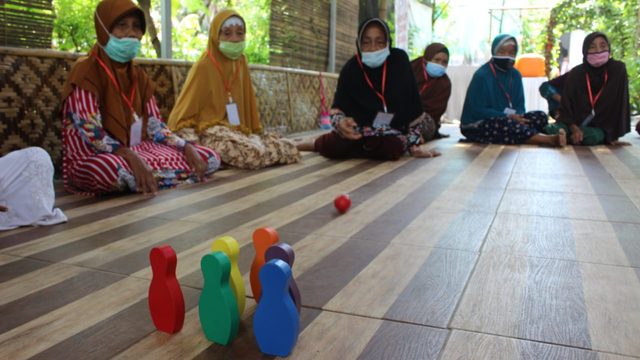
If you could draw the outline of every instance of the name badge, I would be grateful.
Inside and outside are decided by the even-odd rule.
[[[378,112],[376,117],[374,120],[373,125],[390,125],[391,122],[394,116],[394,114],[381,112]]]
[[[133,147],[139,144],[140,144],[142,136],[142,125],[143,121],[136,115],[138,114],[134,114],[134,116],[135,122],[131,125],[130,134],[130,142],[129,147]]]
[[[230,125],[240,125],[240,120],[237,105],[236,103],[231,103],[226,105],[226,107],[227,117]]]
[[[592,121],[595,116],[595,112],[593,111],[592,111],[589,116],[588,115],[582,123],[581,126],[586,126]]]
[[[506,107],[503,112],[508,115],[515,114],[516,114],[516,110],[512,109],[513,108]]]

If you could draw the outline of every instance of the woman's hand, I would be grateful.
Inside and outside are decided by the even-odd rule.
[[[571,134],[572,132],[571,138],[573,146],[574,145],[580,145],[583,140],[583,133],[581,129],[576,125],[571,125],[570,128]]]
[[[2,206],[0,204],[0,212],[7,212],[9,211],[8,207]]]
[[[149,166],[137,153],[126,147],[119,147],[113,154],[123,157],[129,165],[132,171],[136,181],[136,191],[142,191],[145,196],[147,192],[151,193],[155,196],[157,193],[158,187],[152,170]]]
[[[187,144],[184,149],[185,156],[188,164],[192,172],[196,174],[199,181],[202,182],[206,173],[206,164],[193,145]]]
[[[517,121],[521,124],[526,125],[530,124],[530,120],[524,118],[523,115],[517,114],[509,114],[508,117]]]
[[[353,118],[349,117],[344,118],[340,119],[339,125],[338,127],[341,134],[346,138],[352,140],[356,140],[361,139],[363,135],[353,130],[357,125]]]

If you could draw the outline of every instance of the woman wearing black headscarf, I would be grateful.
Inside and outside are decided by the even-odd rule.
[[[625,63],[610,58],[610,41],[603,32],[593,32],[586,37],[583,44],[583,64],[572,69],[567,79],[560,106],[560,115],[555,124],[547,126],[545,131],[550,134],[556,133],[561,129],[565,129],[570,137],[570,142],[575,145],[596,145],[600,144],[623,145],[630,145],[629,143],[618,141],[619,137],[623,136],[630,131],[630,116],[628,78]]]
[[[446,73],[449,60],[449,52],[447,47],[440,43],[433,43],[426,47],[426,48],[423,56],[412,61],[411,63],[420,93],[422,104],[427,117],[430,118],[427,122],[429,124],[433,123],[431,131],[427,131],[425,126],[422,130],[422,134],[425,141],[435,138],[449,137],[449,134],[441,134],[439,130],[441,126],[441,118],[446,110],[452,89],[452,85],[450,80]]]
[[[318,138],[312,143],[298,143],[298,150],[317,151],[322,155],[331,158],[370,158],[384,160],[397,160],[407,149],[414,157],[429,157],[440,156],[439,152],[422,150],[417,146],[421,143],[420,130],[424,115],[414,75],[407,54],[400,49],[392,48],[389,28],[383,20],[376,18],[371,18],[360,25],[356,42],[358,52],[341,70],[331,112],[333,131]]]

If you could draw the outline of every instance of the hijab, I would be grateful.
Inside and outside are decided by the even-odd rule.
[[[191,69],[176,103],[169,117],[168,125],[171,130],[176,131],[185,128],[195,128],[196,133],[200,134],[208,128],[219,125],[225,126],[248,134],[261,132],[262,128],[260,124],[254,92],[250,77],[247,59],[243,53],[236,61],[226,57],[219,49],[219,34],[222,26],[226,20],[233,16],[243,19],[238,13],[232,10],[223,10],[215,15],[210,26],[207,50],[220,66],[220,72],[207,52],[203,53]],[[226,106],[230,102],[225,82],[231,87],[231,96],[237,107],[241,125],[234,126],[230,125],[226,113]],[[235,73],[239,74],[234,82]]]
[[[422,104],[425,112],[439,124],[442,116],[446,110],[448,102],[452,90],[450,78],[446,74],[436,78],[429,78],[425,69],[426,63],[430,61],[439,53],[445,53],[449,56],[449,52],[446,46],[440,43],[433,43],[426,47],[423,56],[416,59],[411,62],[412,68],[417,81],[418,89],[420,93]],[[422,92],[422,90],[427,83],[428,85]]]
[[[483,65],[476,71],[468,88],[461,117],[461,126],[468,125],[491,118],[497,118],[506,117],[505,108],[512,108],[518,114],[525,114],[526,112],[523,81],[521,73],[515,68],[506,71],[499,69],[495,64],[493,59],[492,59]],[[493,41],[492,46],[492,55],[496,54],[502,46],[512,41],[516,44],[516,52],[518,47],[514,37],[508,34],[498,35]],[[509,98],[505,95],[509,93]],[[509,102],[510,97],[511,105]]]
[[[113,75],[120,89],[117,88],[99,61],[89,54],[78,59],[69,72],[61,98],[65,101],[77,87],[92,93],[97,99],[103,127],[109,134],[125,145],[129,145],[130,129],[135,119],[127,102],[122,98],[123,93],[129,100],[135,83],[135,88],[132,105],[135,113],[143,119],[142,139],[146,139],[148,116],[145,105],[152,97],[155,89],[155,85],[145,72],[131,61],[123,64],[110,59],[100,44],[106,45],[111,38],[97,19],[98,15],[107,29],[111,30],[118,21],[124,17],[133,14],[139,17],[144,35],[146,28],[144,12],[130,0],[103,0],[97,6],[94,16],[94,20],[97,37],[97,43],[91,48],[90,52],[96,55]]]
[[[595,115],[593,119],[588,125],[602,129],[605,134],[605,139],[608,143],[617,139],[630,131],[630,113],[628,83],[628,77],[625,63],[610,58],[607,63],[597,68],[589,64],[587,58],[588,50],[592,42],[599,37],[603,37],[610,46],[610,42],[607,36],[601,32],[593,32],[586,37],[583,44],[583,63],[572,69],[567,78],[560,108],[559,122],[569,125],[576,125],[581,126],[582,122],[590,115],[592,110],[587,81],[587,75],[590,81],[592,94],[594,98],[602,88],[602,93],[595,105]],[[605,73],[607,78],[605,85]]]
[[[352,117],[359,126],[371,126],[378,112],[384,112],[383,102],[375,92],[382,94],[382,87],[385,65],[374,68],[370,68],[364,64],[360,65],[359,59],[362,55],[362,50],[360,44],[364,31],[369,25],[378,24],[383,28],[387,38],[387,45],[390,49],[390,54],[386,61],[386,74],[384,94],[388,112],[394,114],[390,126],[404,133],[408,132],[409,124],[421,116],[424,111],[420,102],[420,98],[414,74],[407,54],[402,50],[391,47],[391,41],[390,32],[386,22],[378,18],[371,18],[360,24],[356,41],[357,54],[349,60],[341,70],[334,99],[333,107],[342,110],[347,117]],[[365,72],[375,90],[367,82]]]

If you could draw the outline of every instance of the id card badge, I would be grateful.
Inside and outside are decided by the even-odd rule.
[[[136,115],[138,114],[134,114],[134,116],[135,122],[131,125],[130,134],[130,142],[129,146],[132,147],[136,146],[136,145],[140,144],[142,137],[142,127],[143,121]]]
[[[390,125],[391,122],[394,116],[394,114],[381,112],[378,112],[375,119],[374,120],[373,125]]]
[[[508,115],[515,114],[516,114],[516,110],[512,109],[513,108],[506,107],[503,112]]]
[[[231,103],[226,105],[226,107],[227,117],[230,125],[240,125],[240,120],[237,105],[236,103]]]
[[[581,126],[586,126],[592,121],[595,116],[595,115],[594,111],[592,111],[589,116],[588,115],[582,123]]]

